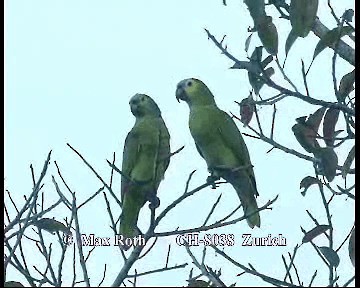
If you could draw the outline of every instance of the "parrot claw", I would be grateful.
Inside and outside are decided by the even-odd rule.
[[[150,196],[148,200],[150,201],[149,208],[151,209],[155,209],[159,207],[160,205],[160,200],[155,194],[154,196]]]
[[[212,189],[216,189],[216,186],[215,181],[219,180],[221,178],[217,176],[216,177],[213,173],[207,177],[206,182],[210,184],[212,184]]]
[[[120,249],[121,249],[125,251],[126,251],[132,246],[128,245],[124,244],[124,245],[119,244]]]

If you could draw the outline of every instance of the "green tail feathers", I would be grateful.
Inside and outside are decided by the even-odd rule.
[[[122,210],[122,214],[120,220],[120,234],[127,238],[134,237],[138,235],[137,227],[137,223],[140,210],[146,201],[145,197],[141,191],[134,191],[134,190],[124,196]]]
[[[246,215],[252,215],[247,218],[247,222],[250,228],[254,228],[255,226],[260,227],[260,216],[258,212],[254,212],[258,210],[258,208],[256,200],[255,195],[258,195],[255,182],[245,171],[238,171],[234,173],[226,173],[226,175],[222,175],[225,180],[229,182],[233,186],[237,193],[241,203],[243,207],[244,213]]]
[[[246,215],[252,215],[247,218],[247,222],[250,228],[254,228],[255,226],[260,227],[260,216],[258,212],[254,212],[258,210],[258,208],[257,203],[254,194],[248,192],[242,191],[239,190],[235,188],[242,204],[245,216]]]

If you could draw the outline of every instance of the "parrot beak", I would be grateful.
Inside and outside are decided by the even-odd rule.
[[[180,103],[180,100],[186,101],[187,99],[186,93],[183,88],[183,84],[182,86],[180,82],[177,86],[176,93],[176,98],[179,103]]]
[[[136,115],[137,114],[137,110],[138,110],[137,106],[138,105],[130,104],[130,109],[133,115]]]
[[[129,103],[130,107],[130,109],[132,113],[135,117],[139,114],[139,103],[137,99],[134,98],[138,94],[134,95],[131,99]]]

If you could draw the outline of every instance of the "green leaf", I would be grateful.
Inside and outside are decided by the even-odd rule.
[[[262,68],[265,69],[267,65],[271,63],[273,59],[273,57],[274,56],[270,55],[266,57],[261,63]]]
[[[47,218],[43,218],[33,223],[33,225],[37,226],[40,230],[41,229],[48,231],[48,232],[53,234],[57,231],[61,231],[67,233],[69,232],[69,230],[65,225],[60,222],[53,219]]]
[[[323,116],[326,110],[326,108],[324,107],[322,107],[320,108],[312,114],[309,117],[306,122],[306,125],[312,129],[316,134],[318,130]]]
[[[302,243],[306,243],[311,241],[312,240],[316,237],[322,234],[330,228],[330,226],[328,225],[319,225],[317,226],[311,230],[305,233],[305,234],[302,240]]]
[[[298,35],[292,30],[294,29],[292,29],[289,34],[286,41],[285,46],[285,51],[287,57],[288,54],[290,49],[298,37]]]
[[[323,116],[326,109],[325,107],[321,107],[314,113],[310,115],[305,122],[306,117],[304,116],[296,119],[298,123],[293,126],[292,129],[293,132],[300,145],[309,153],[314,153],[315,149],[320,147],[317,140],[316,141],[317,132]]]
[[[336,170],[338,162],[338,158],[337,155],[332,147],[325,147],[323,148],[319,147],[313,152],[315,157],[318,161],[318,173],[325,176],[330,183],[334,178],[336,174]]]
[[[328,109],[324,117],[323,128],[323,134],[324,140],[327,146],[329,147],[333,147],[334,143],[335,133],[335,127],[338,120],[340,110],[332,108]]]
[[[317,55],[323,51],[326,47],[330,47],[334,45],[337,41],[340,38],[351,33],[354,30],[349,26],[345,26],[341,27],[337,27],[327,32],[319,41],[316,47],[314,52],[313,59],[315,59]],[[339,36],[340,31],[341,29],[341,33]]]
[[[274,75],[275,71],[274,68],[270,67],[264,70],[264,74],[269,78],[273,75]]]
[[[248,71],[256,74],[261,72],[260,67],[259,69],[258,64],[253,61],[236,61],[233,66],[230,67],[230,69],[244,69]]]
[[[315,147],[314,148],[314,143],[318,143],[313,141],[314,138],[313,135],[314,134],[312,129],[310,129],[303,124],[299,123],[296,123],[292,128],[292,130],[296,138],[299,143],[307,152],[311,153],[314,151]]]
[[[262,71],[258,64],[260,64],[263,69],[274,59],[271,55],[267,57],[261,62],[263,46],[255,48],[250,58],[250,62],[244,63],[239,63],[240,61],[234,64],[231,68],[244,69],[248,70],[248,76],[249,82],[253,89],[255,94],[258,95],[265,82],[261,77]],[[274,73],[275,71],[271,66],[264,71],[266,76],[270,78]]]
[[[245,51],[248,52],[249,47],[251,40],[251,38],[253,34],[252,32],[247,38],[245,42]]]
[[[260,62],[262,58],[262,54],[263,48],[262,46],[259,46],[255,48],[250,58],[251,61]]]
[[[276,55],[278,52],[278,35],[276,27],[273,23],[272,21],[272,17],[268,16],[264,16],[264,17],[259,18],[257,22],[256,27],[258,34],[259,37],[264,47],[268,53],[272,55]]]
[[[254,23],[256,23],[258,18],[260,18],[266,15],[265,10],[265,4],[264,0],[244,0],[244,2],[247,6],[251,16],[253,19]]]
[[[238,103],[240,107],[240,119],[244,126],[245,127],[249,124],[251,120],[256,108],[254,102],[252,95],[251,93],[247,98],[245,98],[239,103]]]
[[[352,163],[355,157],[355,144],[350,151],[343,165],[341,173],[343,178],[345,179],[350,169]]]
[[[265,82],[258,76],[254,73],[250,72],[248,72],[248,76],[249,82],[254,90],[254,92],[257,96],[259,93],[259,92],[263,86]]]
[[[335,267],[336,267],[339,265],[340,259],[337,253],[332,249],[328,247],[324,246],[322,247],[318,247],[318,248],[325,258],[328,260],[329,264]]]
[[[21,282],[13,281],[7,281],[4,283],[4,287],[26,287],[20,283]]]
[[[354,70],[350,72],[343,76],[340,82],[339,87],[338,93],[340,99],[337,100],[342,101],[354,90],[355,76],[355,68]]]
[[[342,16],[343,19],[348,22],[352,22],[352,19],[354,15],[354,10],[352,9],[347,9]]]
[[[348,248],[349,252],[349,256],[353,266],[355,267],[355,227],[354,227],[349,240],[349,244]]]
[[[322,183],[316,178],[311,176],[307,176],[303,178],[300,183],[300,189],[303,188],[305,189],[300,193],[304,196],[305,196],[306,192],[310,186],[314,184],[318,184],[322,185]]]
[[[318,8],[318,0],[291,0],[289,12],[290,21],[292,26],[293,33],[303,38],[307,36],[311,30],[315,21]]]
[[[210,284],[211,283],[201,280],[190,280],[187,287],[210,287],[209,283]]]

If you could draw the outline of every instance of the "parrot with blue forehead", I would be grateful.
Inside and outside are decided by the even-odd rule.
[[[170,161],[170,136],[158,106],[152,98],[144,94],[136,94],[129,101],[131,112],[136,118],[134,126],[128,134],[125,141],[123,152],[122,167],[122,171],[125,176],[121,176],[121,190],[122,212],[120,219],[120,234],[127,238],[136,236],[138,234],[137,223],[140,210],[148,200],[155,209],[159,204],[159,200],[156,195],[160,183],[163,178]]]
[[[223,178],[233,186],[236,191],[241,203],[250,228],[260,227],[260,218],[256,198],[259,194],[256,185],[255,177],[248,150],[240,132],[233,119],[226,113],[217,107],[214,97],[208,87],[201,81],[195,78],[191,78],[180,81],[177,86],[176,93],[176,99],[184,101],[188,104],[190,110],[189,119],[189,128],[199,153],[206,162],[213,179]]]

